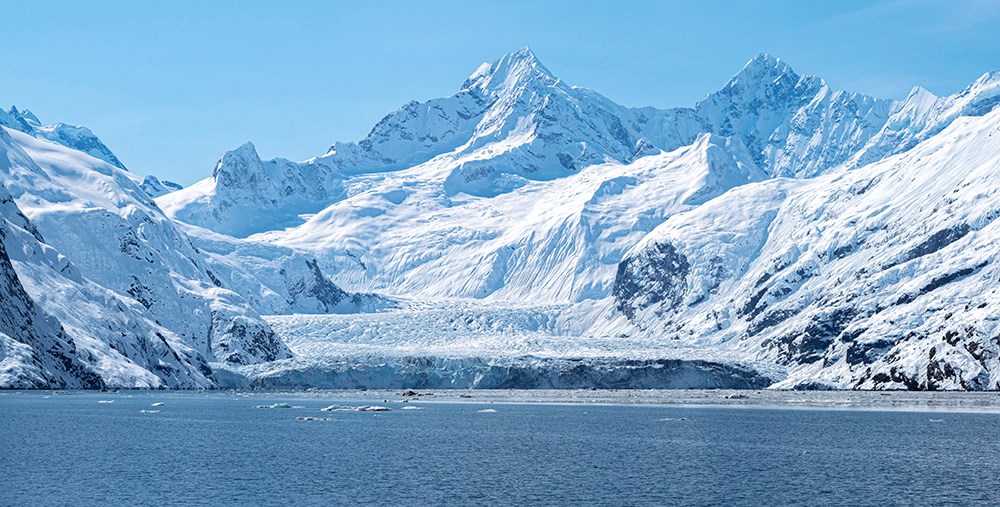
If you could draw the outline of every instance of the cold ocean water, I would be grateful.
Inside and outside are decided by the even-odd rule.
[[[194,393],[124,392],[114,393],[0,392],[0,505],[296,505],[341,504],[422,505],[527,505],[777,505],[1000,504],[1000,413],[990,412],[705,406],[620,403],[523,403],[510,395],[494,400],[425,396],[404,399],[397,393]],[[364,405],[388,407],[391,411],[343,410]],[[331,404],[342,410],[321,411]]]

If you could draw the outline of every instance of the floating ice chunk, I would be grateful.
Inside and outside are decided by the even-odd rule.
[[[480,413],[496,413],[497,411],[493,409],[483,409],[476,412]]]
[[[101,404],[109,404],[114,403],[115,400],[99,400],[98,403]]]
[[[354,410],[354,407],[336,405],[333,405],[322,408],[321,410],[326,412],[333,411],[341,411]]]
[[[676,418],[668,417],[666,418],[662,418],[658,420],[663,421],[687,421],[687,418],[682,417],[680,418]]]
[[[336,419],[332,418],[320,417],[302,416],[298,416],[300,417],[296,417],[296,420],[303,421],[333,421]]]
[[[165,403],[163,402],[157,402],[150,405],[153,407],[161,407],[165,405]]]
[[[352,406],[332,405],[321,409],[321,411],[391,411],[391,409],[387,407],[370,405],[371,406]]]
[[[138,412],[143,413],[158,413],[161,411],[157,410],[150,410],[142,409]]]
[[[410,405],[402,407],[402,410],[424,410],[425,408],[426,407],[415,406]]]
[[[254,408],[271,409],[287,409],[296,408],[286,403],[276,403],[271,405],[259,405]]]

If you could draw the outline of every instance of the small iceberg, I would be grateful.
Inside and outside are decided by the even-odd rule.
[[[115,402],[115,400],[99,400],[98,403],[101,404],[110,404]]]
[[[165,403],[163,402],[157,402],[150,405],[153,407],[161,407],[165,405]]]
[[[161,411],[157,410],[150,410],[142,409],[138,412],[143,413],[158,413]]]
[[[658,419],[661,421],[672,421],[670,422],[679,421],[687,421],[688,419],[683,417],[679,418],[676,418],[669,417],[665,418]]]
[[[401,408],[401,410],[423,410],[426,408],[424,407],[408,405]]]
[[[354,406],[332,405],[321,409],[321,411],[329,412],[330,411],[360,411],[365,412],[369,411],[376,412],[391,411],[389,407],[369,405],[371,406]]]
[[[481,409],[483,410],[478,410],[477,413],[496,413],[497,411],[493,409]]]
[[[259,405],[254,408],[262,409],[287,409],[296,408],[286,403],[276,403],[271,405]]]
[[[302,416],[298,416],[300,417],[296,417],[296,420],[303,421],[334,421],[335,419],[334,418],[320,417]]]

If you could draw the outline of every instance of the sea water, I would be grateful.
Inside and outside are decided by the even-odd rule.
[[[493,402],[455,398],[436,402],[430,397],[375,399],[383,395],[336,396],[287,394],[122,392],[121,393],[0,393],[0,505],[327,505],[336,504],[421,505],[777,505],[1000,504],[1000,415],[988,412],[843,410],[608,403],[520,403],[515,395]],[[320,410],[332,404],[340,408],[367,405],[385,406],[392,411]]]

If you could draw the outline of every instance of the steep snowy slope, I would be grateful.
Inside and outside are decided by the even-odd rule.
[[[18,246],[12,230],[16,225],[29,226],[6,191],[0,188],[0,204],[3,217],[0,221],[0,388],[76,387],[95,388],[104,386],[102,379],[80,360],[76,345],[54,318],[44,314],[24,288],[8,254],[8,243],[13,247]]]
[[[0,187],[0,275],[5,293],[1,299],[0,328],[0,387],[209,387],[214,385],[209,368],[202,357],[180,341],[174,334],[155,323],[146,309],[134,301],[122,297],[84,278],[70,261],[45,243],[40,233],[20,211],[6,189]],[[10,151],[0,142],[0,172],[9,170],[12,159]],[[0,128],[0,141],[8,135]]]
[[[8,161],[0,174],[0,180],[43,237],[71,259],[82,276],[102,287],[133,300],[145,308],[155,322],[171,332],[209,361],[223,361],[242,364],[288,357],[288,351],[256,313],[238,294],[219,286],[202,258],[189,241],[138,186],[134,175],[78,151],[13,130],[5,130],[1,143]],[[72,306],[73,298],[67,298],[66,303]]]
[[[641,335],[686,347],[736,349],[745,357],[789,366],[789,377],[782,385],[806,384],[869,388],[1000,388],[1000,273],[996,261],[1000,228],[1000,110],[978,118],[958,118],[942,132],[907,152],[855,171],[806,181],[779,179],[740,187],[694,210],[670,218],[633,249],[619,267],[614,292],[615,316],[596,325],[594,333]]]
[[[411,169],[373,178],[364,183],[366,189],[321,211],[298,228],[250,238],[316,253],[320,263],[336,276],[337,282],[354,289],[420,297],[466,297],[549,302],[566,302],[608,295],[621,254],[669,215],[693,207],[733,187],[764,178],[740,142],[704,134],[694,145],[671,152],[648,156],[627,165],[612,163],[587,167],[571,177],[527,185],[492,199],[464,195],[449,197],[441,188],[449,176],[449,165],[431,161]]]

